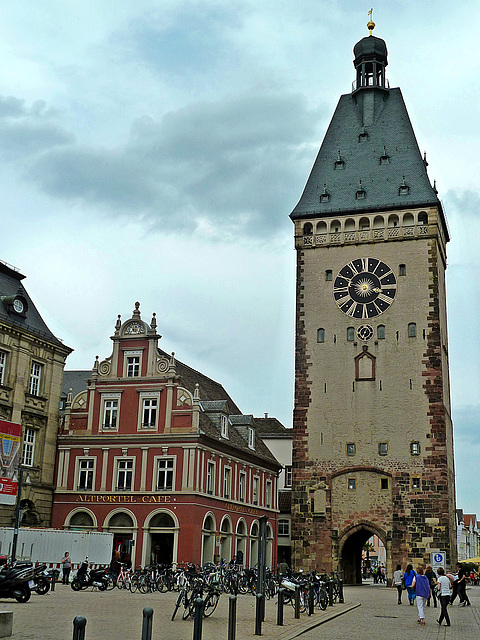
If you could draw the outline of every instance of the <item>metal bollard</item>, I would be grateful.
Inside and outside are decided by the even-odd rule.
[[[333,581],[331,580],[329,580],[327,584],[328,596],[328,601],[329,606],[333,606]]]
[[[236,622],[237,600],[237,595],[229,595],[229,606],[228,629],[228,640],[235,640],[236,636]]]
[[[339,579],[339,603],[344,603],[344,599],[343,584],[343,580],[341,579]]]
[[[308,598],[308,615],[310,616],[314,614],[314,587],[313,583],[309,583]]]
[[[76,616],[73,621],[73,640],[84,640],[85,636],[85,632],[86,620],[83,616]]]
[[[301,586],[297,585],[295,587],[294,606],[295,615],[294,613],[295,620],[300,618],[300,587]]]
[[[193,640],[201,640],[202,636],[203,613],[204,611],[204,602],[202,598],[198,597],[195,601],[194,623],[193,636]]]
[[[262,623],[263,619],[262,610],[262,603],[263,595],[257,592],[256,597],[256,605],[255,626],[255,630],[254,635],[262,635]]]
[[[277,617],[277,626],[283,626],[284,622],[284,597],[283,599],[284,589],[279,587],[278,594]]]
[[[145,607],[143,610],[143,616],[142,633],[141,640],[151,640],[152,636],[153,616],[153,609],[150,607]]]

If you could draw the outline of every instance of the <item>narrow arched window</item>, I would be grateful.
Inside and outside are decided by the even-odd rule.
[[[355,337],[355,331],[354,327],[347,327],[347,341],[354,341]]]
[[[416,337],[417,333],[416,332],[416,323],[409,323],[408,326],[408,337]]]
[[[317,331],[317,342],[319,343],[323,343],[325,340],[325,329],[323,328],[319,328]]]
[[[385,339],[385,325],[379,325],[377,328],[377,339]]]
[[[399,276],[406,276],[406,265],[404,264],[400,264],[399,267]]]
[[[311,223],[306,223],[303,228],[303,234],[306,235],[312,235],[313,233],[313,227]]]
[[[329,269],[325,271],[325,280],[328,281],[332,281],[332,270]]]

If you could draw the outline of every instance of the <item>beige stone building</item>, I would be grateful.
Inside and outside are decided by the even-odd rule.
[[[445,277],[448,231],[442,206],[426,172],[427,161],[420,153],[400,89],[391,89],[386,79],[387,49],[384,41],[370,34],[354,46],[356,77],[351,93],[341,97],[300,200],[290,216],[294,222],[297,265],[296,381],[294,421],[293,498],[293,562],[296,567],[343,570],[346,582],[360,582],[361,547],[373,535],[377,535],[386,547],[387,571],[391,577],[395,563],[430,561],[432,551],[444,551],[448,565],[455,561],[455,501],[452,429],[449,388]]]
[[[21,498],[21,524],[46,527],[50,524],[59,409],[63,370],[66,358],[72,350],[54,336],[43,320],[23,285],[24,276],[15,268],[0,261],[0,419],[22,424],[22,442],[21,463],[25,470]],[[0,526],[12,526],[14,508],[3,504],[0,513]]]

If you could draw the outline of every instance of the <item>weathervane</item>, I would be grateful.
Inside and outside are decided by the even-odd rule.
[[[370,33],[369,35],[372,36],[373,34],[372,32],[375,27],[375,23],[373,21],[373,8],[368,12],[368,16],[370,17],[368,24],[367,22],[367,28],[369,29]]]

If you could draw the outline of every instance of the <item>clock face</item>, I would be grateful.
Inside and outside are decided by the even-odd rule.
[[[397,285],[395,275],[387,264],[375,258],[359,258],[345,265],[338,273],[333,284],[333,293],[336,304],[342,312],[351,317],[361,319],[372,318],[382,313],[388,309],[395,298]]]
[[[13,309],[18,313],[22,313],[24,309],[24,307],[23,303],[20,299],[16,298],[15,298],[13,302]]]

